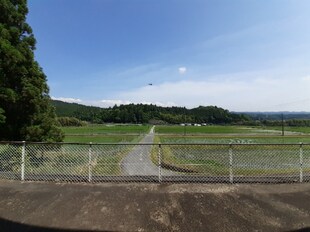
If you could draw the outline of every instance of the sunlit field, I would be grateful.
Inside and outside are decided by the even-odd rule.
[[[310,137],[308,128],[292,127],[287,127],[283,137],[281,127],[255,127],[233,126],[203,126],[199,127],[195,126],[174,126],[157,126],[156,133],[155,142],[162,144],[162,165],[170,169],[187,173],[191,173],[191,175],[228,175],[230,170],[229,159],[229,144],[233,144],[232,146],[233,168],[236,175],[246,176],[251,175],[256,176],[270,174],[294,174],[298,173],[300,162],[300,143],[304,144],[303,147],[303,162],[304,171],[310,171],[310,145]],[[158,150],[156,147],[151,156],[154,163],[158,163],[157,154]]]
[[[91,142],[96,143],[130,143],[138,142],[145,134],[149,132],[151,126],[145,125],[89,125],[82,127],[63,127],[63,129],[65,136],[64,142],[74,142],[87,143]]]
[[[62,128],[66,135],[73,135],[71,134],[80,135],[90,135],[111,134],[144,134],[149,132],[151,126],[147,125],[124,125],[116,124],[118,125],[110,124],[106,125],[94,124],[89,124],[91,125],[80,127],[64,127]]]
[[[293,132],[300,133],[309,134],[310,132],[310,127],[291,127],[285,126],[284,128],[284,132]],[[265,127],[262,129],[271,130],[275,130],[282,131],[282,128],[280,127]]]
[[[224,144],[232,143],[239,144],[252,144],[256,143],[273,144],[279,144],[302,143],[310,143],[310,136],[306,135],[293,135],[281,136],[275,135],[253,136],[244,135],[240,134],[242,135],[237,135],[233,136],[229,135],[223,136],[225,135],[188,135],[186,136],[182,135],[178,136],[170,135],[158,135],[158,141],[162,143],[194,143],[211,144],[209,143]]]
[[[249,133],[253,130],[252,128],[236,126],[185,126],[173,125],[171,126],[156,126],[155,131],[156,133],[163,134],[205,134],[232,133],[238,133],[242,134],[245,133]]]

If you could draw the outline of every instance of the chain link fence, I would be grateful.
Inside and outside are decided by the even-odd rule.
[[[0,179],[25,180],[80,182],[155,182],[190,183],[194,182],[201,183],[279,183],[310,182],[310,144],[187,144],[115,144],[49,143],[0,142]]]

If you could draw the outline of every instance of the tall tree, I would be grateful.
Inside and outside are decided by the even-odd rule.
[[[46,77],[38,63],[34,59],[34,53],[36,41],[31,28],[26,22],[26,16],[28,12],[27,4],[27,0],[1,0],[0,3],[0,139],[5,140],[56,141],[60,141],[64,138],[61,131],[57,126],[54,110],[50,102],[49,91],[47,84]]]

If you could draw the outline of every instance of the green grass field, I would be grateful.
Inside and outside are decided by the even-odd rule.
[[[108,125],[99,125],[93,124],[95,125],[91,125],[80,127],[64,127],[62,128],[65,134],[68,135],[95,135],[114,134],[146,134],[150,130],[151,126],[147,125],[112,125],[114,124]]]
[[[285,136],[281,136],[281,128],[271,127],[267,128],[226,126],[187,127],[187,132],[184,136],[184,126],[163,126],[157,128],[156,132],[161,132],[156,135],[155,141],[162,144],[162,165],[168,167],[173,170],[182,170],[182,173],[188,175],[228,175],[230,170],[229,161],[229,143],[233,143],[233,166],[234,174],[243,176],[256,175],[276,174],[274,175],[298,173],[300,158],[299,143],[304,143],[303,152],[304,171],[310,172],[310,136],[306,134],[307,128],[287,128],[291,132],[301,132],[304,134],[285,133]],[[154,148],[151,158],[155,164],[158,162],[158,149]],[[250,144],[269,144],[267,145],[252,145]],[[189,145],[191,144],[203,144],[201,145]],[[175,145],[164,145],[166,144],[177,144]],[[207,145],[209,144],[220,144],[218,145]],[[178,145],[180,144],[189,144],[187,145]],[[285,145],[287,144],[296,144],[294,145]]]
[[[192,126],[186,127],[187,134],[183,136],[184,126],[155,126],[156,133],[154,143],[161,143],[162,148],[161,152],[158,145],[152,146],[151,159],[156,166],[159,162],[158,155],[160,150],[162,167],[174,170],[177,175],[228,175],[230,171],[229,156],[229,143],[234,143],[232,153],[234,174],[239,175],[290,174],[298,174],[300,166],[300,142],[304,143],[303,148],[303,163],[305,172],[310,173],[310,135],[306,133],[308,128],[285,128],[294,132],[300,132],[304,134],[296,134],[292,133],[285,136],[280,136],[281,128],[271,127],[266,128],[235,126],[214,126],[196,127]],[[91,125],[83,127],[70,127],[64,128],[65,134],[65,142],[91,143],[113,143],[104,145],[91,145],[91,166],[93,175],[122,175],[121,162],[134,147],[131,143],[138,143],[149,131],[152,126],[142,125],[115,125],[111,126],[101,125]],[[65,145],[56,145],[52,148],[47,145],[27,145],[26,173],[38,174],[42,173],[57,174],[61,173],[87,176],[89,169],[89,144]],[[0,152],[4,161],[1,169],[9,170],[20,167],[19,157],[15,163],[15,152],[18,158],[21,152],[20,146],[16,151],[14,146],[2,145]],[[252,145],[257,143],[270,145]],[[121,143],[128,143],[128,145],[121,145]]]
[[[143,136],[144,135],[90,135],[84,134],[86,135],[77,135],[79,136],[71,135],[66,135],[65,138],[64,142],[70,142],[75,143],[73,142],[82,143],[91,143],[89,142],[96,143],[134,143],[139,141]]]
[[[184,126],[156,126],[155,129],[156,134],[154,143],[162,143],[162,165],[171,168],[175,168],[178,175],[228,175],[229,173],[229,143],[238,144],[234,146],[233,154],[234,158],[234,172],[238,175],[260,175],[265,173],[278,174],[295,173],[299,166],[299,147],[298,143],[310,143],[310,137],[306,134],[301,135],[293,134],[286,136],[280,136],[281,132],[281,128],[273,127],[264,128],[237,126],[203,126],[205,127],[186,126],[186,135],[184,135]],[[115,125],[111,126],[101,125],[91,125],[84,127],[70,127],[64,128],[65,134],[65,142],[96,143],[138,143],[149,131],[152,126],[126,125]],[[66,146],[62,148],[62,152],[54,156],[53,153],[47,153],[44,164],[39,166],[31,165],[31,173],[47,172],[52,173],[64,172],[61,170],[65,168],[67,173],[73,173],[86,175],[88,169],[85,165],[88,161],[85,155],[77,161],[75,155],[75,147]],[[93,168],[92,173],[95,175],[120,175],[121,171],[120,164],[122,160],[134,146],[109,145],[104,147],[95,145],[93,148]],[[151,157],[154,164],[158,165],[158,146],[154,146],[152,150]],[[310,163],[310,146],[305,146],[304,162]],[[247,145],[256,143],[267,144],[284,144],[293,143],[297,145],[280,146],[274,145],[263,146]],[[291,131],[306,133],[306,128],[286,128]],[[177,144],[205,144],[203,145],[164,145],[168,143]],[[83,154],[88,152],[88,146],[81,145],[85,150]],[[207,144],[220,144],[210,146]]]
[[[310,143],[310,136],[299,136],[301,135],[295,136],[276,136],[272,135],[266,136],[247,136],[243,135],[229,136],[218,135],[218,136],[214,135],[210,136],[211,135],[205,136],[202,135],[198,136],[189,135],[187,136],[159,135],[157,140],[163,143],[199,143],[206,144],[210,143],[223,144],[233,143],[238,144],[247,144],[260,143],[273,144],[306,143]]]
[[[284,128],[284,132],[293,132],[302,133],[309,134],[310,132],[310,127],[291,127],[285,126]],[[280,127],[264,127],[261,129],[269,130],[273,130],[282,131],[282,128]]]
[[[29,145],[27,148],[28,155],[25,161],[26,170],[26,174],[66,174],[88,176],[89,164],[91,164],[92,174],[95,175],[121,175],[120,162],[134,146],[129,144],[128,145],[108,144],[104,146],[102,145],[74,144],[65,144],[63,145],[47,145],[43,146],[37,145]],[[1,151],[1,145],[0,147],[0,153]]]
[[[269,130],[261,130],[257,128],[253,127],[237,126],[220,126],[216,125],[208,126],[182,126],[176,125],[178,126],[156,126],[155,131],[156,133],[161,134],[178,134],[176,135],[183,134],[240,134],[259,133],[270,133]]]
[[[235,134],[266,134],[268,135],[273,134],[277,135],[281,134],[281,132],[278,127],[272,128],[255,127],[245,126],[221,126],[217,125],[201,126],[183,126],[176,125],[172,126],[156,126],[155,131],[156,133],[161,134],[189,135],[194,134]]]
[[[65,136],[64,142],[71,142],[90,143],[88,142],[97,143],[133,143],[137,142],[142,138],[144,134],[148,133],[150,129],[150,125],[88,125],[90,126],[78,127],[63,127],[63,129]]]
[[[256,145],[250,144],[233,144],[230,148],[229,144],[188,144],[169,144],[161,143],[161,163],[162,167],[167,167],[171,170],[173,170],[182,175],[198,175],[225,176],[229,175],[230,167],[232,168],[234,175],[247,176],[251,175],[258,176],[270,175],[291,174],[298,175],[300,170],[300,145],[297,143],[293,145],[279,144]],[[310,174],[310,143],[302,146],[303,152],[303,171]],[[158,163],[158,156],[159,148],[154,147],[151,157],[154,164]],[[231,158],[232,166],[230,166],[230,154]],[[157,137],[156,141],[159,141],[159,137]]]
[[[261,127],[239,126],[221,126],[217,125],[201,126],[200,127],[196,126],[181,126],[177,125],[169,126],[163,125],[165,126],[156,126],[155,133],[162,134],[173,134],[178,135],[183,134],[181,135],[188,134],[258,134],[263,135],[261,134],[271,135],[269,134],[279,135],[283,132],[281,127]],[[299,133],[308,134],[310,133],[310,127],[284,127],[285,134]]]

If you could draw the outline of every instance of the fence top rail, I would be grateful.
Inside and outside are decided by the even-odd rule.
[[[134,145],[132,146],[141,145],[149,146],[152,145],[163,146],[167,145],[176,146],[291,146],[310,145],[310,143],[129,143],[131,142],[125,143],[92,143],[66,142],[40,142],[20,141],[0,141],[0,144],[17,144],[22,145],[20,144],[39,145],[125,145]]]

